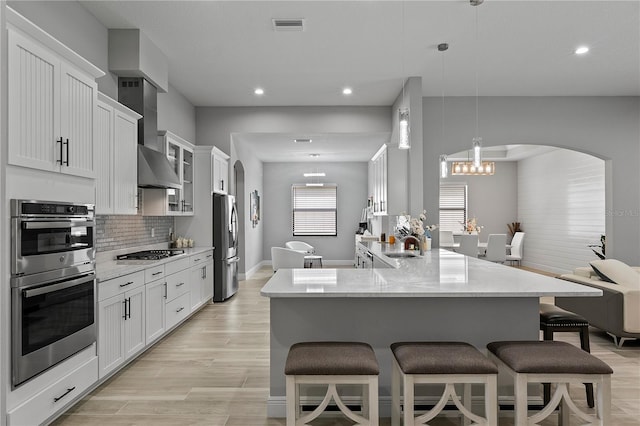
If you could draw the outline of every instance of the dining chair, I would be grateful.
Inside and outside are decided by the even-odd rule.
[[[301,241],[289,241],[285,243],[285,247],[290,249],[304,252],[308,254],[311,254],[315,253],[315,248],[309,244],[305,242]]]
[[[478,234],[467,234],[465,233],[461,235],[460,243],[460,247],[456,248],[456,252],[472,257],[478,257]]]
[[[513,237],[511,244],[510,254],[506,255],[506,261],[509,261],[512,265],[514,261],[519,265],[521,265],[521,261],[523,257],[523,241],[525,234],[524,232],[516,232]]]
[[[441,230],[439,232],[439,246],[442,248],[453,248],[455,245],[453,234],[453,231]]]
[[[485,257],[486,260],[494,262],[504,263],[506,260],[506,234],[489,234],[487,242],[487,247]]]
[[[279,247],[271,247],[272,268],[275,273],[278,269],[285,268],[304,268],[305,257],[305,253],[287,248]]]

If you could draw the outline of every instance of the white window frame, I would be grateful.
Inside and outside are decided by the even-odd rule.
[[[337,236],[337,185],[333,184],[325,184],[322,186],[308,186],[304,184],[293,184],[291,190],[291,215],[292,223],[291,227],[293,236]],[[313,197],[313,191],[318,191],[318,194],[323,193],[324,199],[320,198],[316,200],[306,197]],[[313,227],[314,220],[320,227]]]
[[[440,185],[439,202],[439,230],[447,231],[451,231],[455,233],[460,233],[463,225],[459,222],[466,222],[468,215],[468,187],[466,183],[448,183]],[[452,213],[449,218],[443,217],[443,212]],[[455,215],[456,212],[461,212],[462,214]]]

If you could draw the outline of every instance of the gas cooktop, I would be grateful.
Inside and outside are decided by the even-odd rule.
[[[117,256],[115,260],[158,260],[166,258],[177,255],[183,254],[185,250],[175,249],[169,250],[148,250],[125,254]]]

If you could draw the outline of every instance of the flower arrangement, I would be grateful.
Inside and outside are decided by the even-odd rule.
[[[407,235],[413,235],[419,239],[423,236],[427,238],[431,238],[431,232],[438,228],[438,225],[425,225],[426,219],[426,210],[422,210],[424,211],[416,218],[412,218],[408,215],[404,215],[408,224],[408,228],[406,231]]]
[[[477,223],[477,219],[474,217],[470,219],[469,219],[465,222],[460,222],[463,226],[463,232],[474,232],[480,233],[483,227]]]

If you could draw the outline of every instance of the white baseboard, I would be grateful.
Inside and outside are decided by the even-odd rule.
[[[244,280],[251,279],[252,276],[264,266],[271,265],[271,261],[261,261],[253,267],[244,273],[239,273],[238,275],[238,279],[240,280]]]

